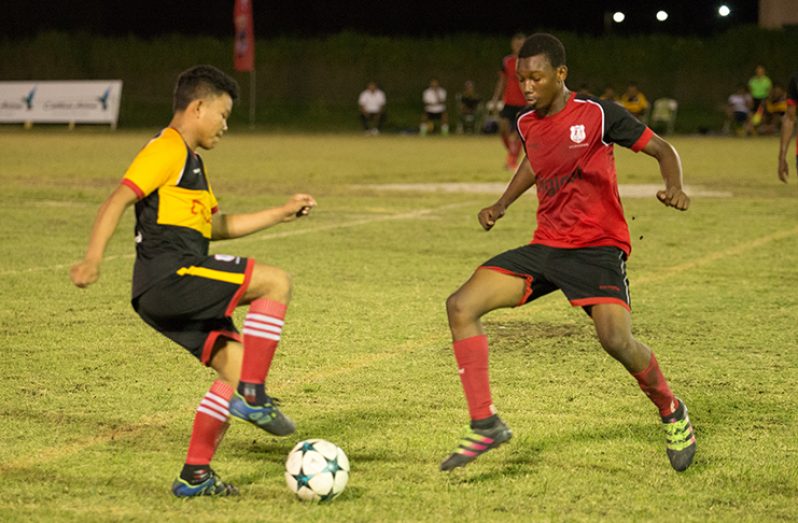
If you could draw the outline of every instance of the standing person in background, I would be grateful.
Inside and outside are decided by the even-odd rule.
[[[755,74],[748,80],[748,88],[753,102],[752,113],[756,113],[764,103],[769,94],[772,87],[771,79],[767,76],[765,68],[761,65],[757,65],[755,69]]]
[[[514,129],[515,117],[526,105],[526,101],[520,88],[516,73],[516,64],[518,53],[525,40],[525,35],[517,32],[510,41],[511,53],[503,58],[498,74],[498,78],[491,102],[491,108],[495,112],[500,96],[503,103],[499,120],[499,129],[502,142],[507,152],[505,166],[506,170],[513,170],[517,167],[521,144],[520,140]]]
[[[779,178],[782,182],[787,183],[789,176],[789,168],[786,158],[789,145],[795,129],[796,119],[796,108],[798,105],[798,71],[792,75],[789,82],[787,92],[787,109],[782,122],[778,166],[778,174]],[[796,165],[798,168],[798,143],[796,143]]]
[[[376,82],[370,81],[367,85],[366,89],[360,93],[358,102],[361,120],[365,133],[371,135],[379,134],[384,120],[385,114],[386,98],[384,92],[379,89]]]
[[[448,135],[449,130],[447,108],[447,93],[436,78],[432,78],[428,87],[422,92],[422,99],[424,110],[420,127],[420,134],[424,136],[437,130],[443,135]]]

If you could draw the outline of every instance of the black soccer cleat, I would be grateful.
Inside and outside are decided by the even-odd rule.
[[[440,464],[440,471],[450,471],[459,467],[463,467],[476,459],[481,455],[490,450],[497,447],[511,439],[512,433],[508,426],[498,417],[491,427],[484,429],[470,428],[468,433],[464,436],[458,448]]]
[[[681,472],[687,469],[692,463],[697,446],[693,427],[690,421],[687,408],[683,401],[676,398],[679,404],[678,408],[671,415],[662,417],[662,421],[666,436],[666,452],[672,467],[677,471]]]

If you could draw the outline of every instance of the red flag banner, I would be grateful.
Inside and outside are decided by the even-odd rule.
[[[234,53],[234,66],[235,70],[245,72],[250,72],[254,70],[254,29],[252,9],[252,0],[235,0],[233,18],[235,30]]]

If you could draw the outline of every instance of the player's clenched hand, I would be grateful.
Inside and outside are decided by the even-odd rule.
[[[778,175],[779,179],[783,182],[787,184],[789,176],[789,171],[788,164],[785,158],[779,158]]]
[[[99,264],[86,260],[84,260],[72,266],[70,270],[70,279],[78,288],[84,288],[98,280],[100,272],[99,271]]]
[[[672,187],[665,190],[661,190],[657,192],[657,197],[664,205],[675,208],[679,210],[684,211],[688,209],[690,203],[690,199],[686,193],[680,188]]]
[[[317,205],[315,200],[311,195],[299,193],[293,195],[283,207],[286,211],[286,216],[283,220],[284,222],[291,221],[297,218],[309,215],[311,209]]]
[[[498,202],[491,206],[484,208],[479,212],[478,217],[480,224],[485,230],[489,230],[494,226],[496,221],[504,216],[506,209],[506,207],[502,204]]]

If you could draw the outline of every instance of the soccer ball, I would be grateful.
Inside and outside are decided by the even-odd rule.
[[[321,439],[310,439],[297,443],[290,452],[287,458],[285,466],[285,478],[289,489],[303,501],[326,501],[334,499],[343,491],[348,481],[350,468],[348,459],[343,450],[331,442]]]

